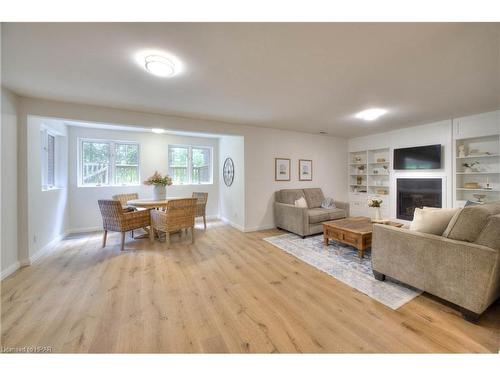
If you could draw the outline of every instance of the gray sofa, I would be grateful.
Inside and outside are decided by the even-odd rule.
[[[327,209],[321,208],[321,204],[325,198],[320,188],[310,188],[306,189],[285,189],[275,192],[274,210],[275,222],[277,227],[297,234],[303,237],[314,234],[321,233],[323,230],[322,223],[326,221],[345,218],[348,211],[348,207],[347,203],[335,201],[335,208]],[[294,202],[303,196],[307,202],[308,208],[295,207]]]
[[[453,219],[442,236],[422,233],[406,229],[374,224],[372,244],[372,264],[374,276],[379,280],[385,280],[385,275],[432,294],[459,306],[464,318],[476,323],[481,315],[500,295],[500,202],[489,204],[466,207]]]

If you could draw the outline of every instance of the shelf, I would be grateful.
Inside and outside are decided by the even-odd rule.
[[[467,172],[458,172],[455,174],[460,175],[500,175],[500,172]]]
[[[367,176],[367,174],[350,174],[350,176],[354,176],[358,177],[359,176],[364,177],[362,176]]]
[[[367,164],[374,165],[380,165],[389,164],[389,161],[385,161],[387,162],[371,162]]]
[[[360,185],[354,184],[350,184],[351,187],[367,187],[367,185]]]
[[[500,192],[500,190],[496,189],[489,189],[479,188],[475,189],[463,188],[456,188],[457,191],[474,191],[491,192]]]
[[[368,164],[366,163],[349,163],[349,165],[353,166],[366,165]]]
[[[490,155],[485,154],[484,155],[470,156],[460,157],[456,157],[456,159],[470,159],[485,158],[496,157],[500,157],[500,154],[488,154]]]
[[[369,187],[378,188],[389,188],[389,186],[385,185],[368,185]]]
[[[378,176],[384,177],[388,177],[391,175],[389,174],[370,174],[367,176],[371,176],[380,177]]]

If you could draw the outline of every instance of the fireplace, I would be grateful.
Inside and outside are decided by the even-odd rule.
[[[442,178],[397,178],[397,218],[410,221],[413,220],[413,216],[415,208],[421,208],[425,206],[430,207],[442,207]]]

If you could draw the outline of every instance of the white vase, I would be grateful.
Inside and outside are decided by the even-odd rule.
[[[464,173],[472,173],[472,168],[468,167],[465,167],[464,169]]]
[[[374,215],[373,220],[376,221],[380,221],[382,219],[380,211],[380,207],[373,207],[374,211]]]
[[[165,200],[166,198],[166,186],[164,185],[154,185],[153,188],[153,200],[158,201]]]

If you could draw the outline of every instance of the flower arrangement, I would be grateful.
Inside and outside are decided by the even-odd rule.
[[[172,179],[168,174],[164,176],[163,176],[159,173],[156,170],[155,173],[144,181],[145,186],[146,185],[155,185],[168,186],[172,185]]]
[[[367,202],[369,207],[373,207],[380,208],[383,201],[381,199],[377,198],[369,198]]]

